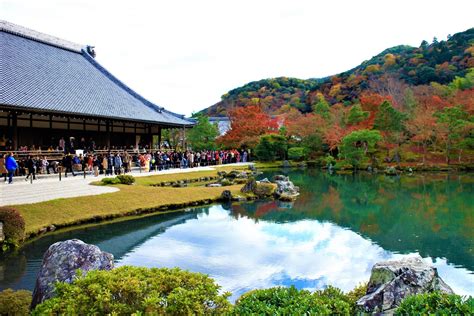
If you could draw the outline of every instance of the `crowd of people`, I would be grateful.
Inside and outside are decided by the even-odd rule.
[[[208,166],[250,161],[250,153],[245,150],[218,150],[188,151],[163,150],[149,151],[131,151],[111,149],[102,154],[91,150],[78,154],[66,151],[61,159],[52,159],[45,155],[23,155],[16,158],[13,152],[6,154],[0,154],[0,171],[5,182],[12,183],[14,176],[22,176],[26,181],[31,178],[36,181],[36,174],[49,174],[63,172],[65,177],[69,174],[76,176],[77,172],[89,173],[95,176],[103,175],[117,175],[130,172],[134,166],[144,172],[163,170],[174,168],[192,168],[202,166]]]

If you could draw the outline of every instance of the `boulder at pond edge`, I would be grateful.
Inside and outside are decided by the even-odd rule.
[[[389,261],[377,263],[373,266],[370,279],[368,285],[366,295],[361,298],[357,301],[357,305],[362,312],[371,312],[388,314],[392,314],[406,296],[436,291],[453,294],[452,290],[439,276],[436,268],[424,262],[420,256],[415,256],[396,261]]]
[[[114,266],[114,259],[112,254],[106,252],[102,252],[97,246],[84,243],[83,241],[76,239],[53,243],[44,254],[42,264],[36,280],[31,307],[32,309],[45,300],[52,297],[54,293],[54,283],[59,281],[71,283],[74,279],[76,275],[76,270],[79,269],[86,272],[90,270],[111,270]]]

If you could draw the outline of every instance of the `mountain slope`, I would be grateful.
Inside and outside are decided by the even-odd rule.
[[[463,77],[469,69],[474,67],[474,27],[466,31],[458,33],[450,37],[445,41],[434,40],[430,45],[424,40],[418,48],[402,45],[387,49],[356,67],[352,69],[337,75],[320,79],[300,79],[283,77],[267,79],[251,82],[241,87],[232,90],[222,96],[222,100],[201,112],[211,116],[225,116],[230,108],[255,104],[260,104],[267,113],[276,113],[288,107],[293,107],[303,112],[309,112],[321,93],[330,104],[342,103],[346,105],[357,103],[361,94],[368,91],[384,94],[394,89],[402,89],[408,86],[424,85],[433,82],[444,84],[451,82],[456,76]]]

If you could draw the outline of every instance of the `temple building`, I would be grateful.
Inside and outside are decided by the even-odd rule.
[[[153,138],[160,139],[162,129],[192,127],[193,122],[152,103],[137,93],[109,72],[95,60],[94,47],[77,44],[19,26],[9,22],[0,20],[0,142],[16,149],[20,146],[56,146],[61,138],[92,139],[100,147],[143,145],[151,146]]]

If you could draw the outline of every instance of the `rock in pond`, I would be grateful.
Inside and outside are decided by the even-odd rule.
[[[73,281],[76,275],[76,270],[81,269],[82,271],[97,270],[111,270],[114,266],[114,259],[112,254],[106,252],[102,252],[97,246],[84,243],[83,241],[76,239],[53,243],[44,254],[42,264],[36,280],[31,306],[32,310],[36,305],[53,296],[54,292],[54,283],[60,281],[69,283]]]
[[[275,190],[275,194],[278,198],[279,199],[283,201],[292,201],[296,199],[296,198],[299,194],[299,188],[292,183],[287,176],[279,175],[274,176],[274,180],[277,185],[277,189]]]
[[[357,301],[358,308],[363,312],[376,313],[392,314],[406,296],[416,294],[437,291],[453,294],[452,290],[439,276],[436,268],[424,262],[420,256],[405,258],[398,261],[390,261],[377,263],[373,266],[367,290],[367,294]]]

